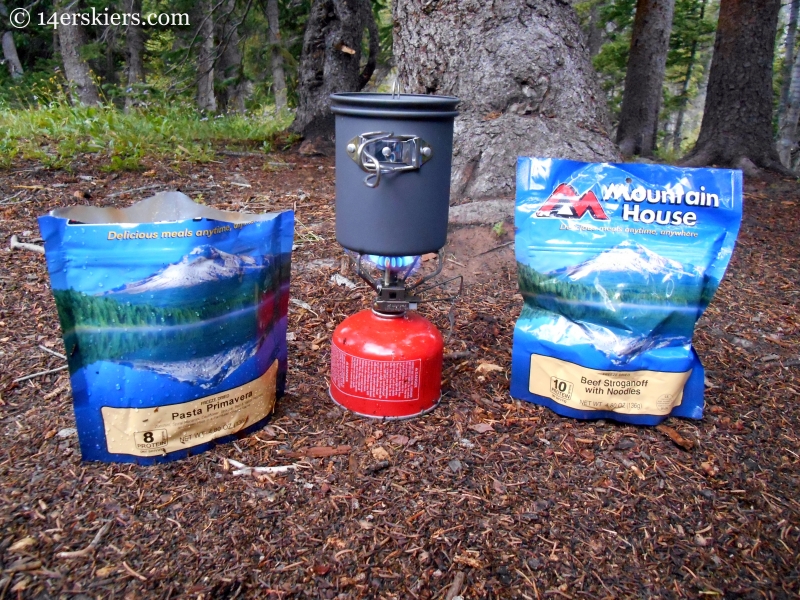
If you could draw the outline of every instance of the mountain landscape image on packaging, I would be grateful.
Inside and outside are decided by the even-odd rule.
[[[277,306],[276,284],[288,285],[288,272],[276,272],[276,265],[288,264],[288,260],[231,254],[209,245],[195,247],[190,254],[144,278],[96,295],[88,294],[71,289],[54,291],[66,341],[79,347],[80,362],[70,361],[71,372],[100,360],[161,374],[177,381],[195,381],[204,387],[217,384],[256,353],[264,342],[264,336],[281,312]]]
[[[638,334],[653,332],[690,339],[698,311],[713,294],[719,282],[709,281],[702,269],[667,258],[635,242],[625,241],[579,263],[543,273],[528,265],[518,263],[520,289],[526,300],[539,308],[559,313],[569,318]]]

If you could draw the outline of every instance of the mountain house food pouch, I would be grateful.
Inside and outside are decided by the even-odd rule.
[[[83,459],[149,464],[182,458],[244,435],[264,425],[284,388],[287,364],[286,332],[293,221],[293,212],[257,215],[227,212],[196,204],[180,192],[161,193],[125,209],[77,207],[56,210],[38,219],[67,355],[79,438]]]
[[[643,164],[591,164],[552,159],[520,158],[517,165],[516,228],[516,252],[519,287],[525,302],[514,332],[511,391],[514,397],[547,406],[560,415],[581,418],[607,418],[635,424],[655,425],[668,416],[702,418],[705,373],[691,342],[694,326],[716,291],[731,256],[741,220],[742,202],[742,177],[740,171],[678,168]]]

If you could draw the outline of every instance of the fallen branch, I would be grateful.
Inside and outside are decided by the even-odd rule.
[[[93,539],[86,548],[76,551],[70,551],[60,552],[56,554],[56,558],[64,558],[68,559],[85,557],[94,551],[94,550],[100,543],[103,537],[111,527],[114,521],[112,520],[105,523],[98,531]]]
[[[68,368],[68,365],[63,365],[52,369],[35,373],[18,378],[12,381],[13,383],[17,383],[40,376],[49,374],[57,372]]]
[[[34,244],[19,242],[16,235],[12,235],[10,242],[10,247],[13,251],[16,248],[28,250],[42,254],[46,253],[44,247]]]

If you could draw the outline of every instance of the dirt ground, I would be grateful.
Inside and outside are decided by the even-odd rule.
[[[327,393],[331,330],[345,317],[368,305],[372,292],[362,283],[353,291],[330,282],[341,269],[341,251],[334,240],[333,162],[286,153],[264,158],[227,156],[209,165],[164,164],[144,173],[111,175],[88,163],[67,174],[21,163],[0,177],[0,598],[203,598],[527,598],[784,598],[800,596],[800,315],[800,188],[795,182],[747,183],[744,226],[727,276],[696,332],[696,346],[708,370],[706,414],[702,421],[669,420],[666,424],[694,446],[683,450],[663,431],[602,421],[578,422],[510,398],[508,391],[512,331],[522,303],[517,291],[510,233],[479,229],[454,231],[446,256],[448,273],[466,269],[469,282],[456,306],[445,358],[443,400],[437,409],[421,419],[384,423],[357,418],[332,404]],[[215,207],[246,211],[297,210],[291,294],[313,310],[290,304],[288,389],[268,427],[255,434],[188,459],[157,467],[81,462],[66,370],[16,380],[63,366],[63,346],[43,254],[8,247],[13,234],[22,242],[41,243],[35,218],[53,208],[80,203],[126,206],[161,189],[177,188]],[[234,475],[226,458],[252,466],[290,464],[309,447],[351,447],[345,454],[305,459],[309,468],[270,478]],[[451,327],[447,305],[424,305],[420,311],[447,334]],[[482,362],[501,369],[476,371]]]

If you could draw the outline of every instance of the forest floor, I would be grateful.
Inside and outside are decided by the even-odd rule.
[[[800,188],[796,182],[746,183],[745,219],[729,271],[695,334],[696,347],[707,369],[706,412],[702,421],[670,419],[667,430],[565,418],[508,396],[513,326],[520,310],[511,244],[476,231],[484,248],[448,248],[448,269],[489,248],[481,267],[472,265],[446,349],[441,406],[424,417],[400,422],[377,422],[359,418],[333,405],[327,393],[331,331],[342,319],[369,305],[371,291],[362,283],[353,291],[330,282],[341,269],[341,250],[334,240],[333,161],[286,152],[269,157],[224,157],[208,165],[154,164],[144,173],[107,174],[90,162],[79,163],[71,174],[20,163],[0,175],[0,598],[448,598],[696,598],[783,598],[800,596]],[[22,242],[40,243],[36,217],[56,207],[79,204],[126,206],[161,189],[179,188],[215,207],[254,212],[295,209],[297,219],[291,295],[312,309],[290,304],[289,383],[269,425],[257,433],[189,459],[157,466],[81,462],[68,377],[64,370],[13,382],[18,378],[63,366],[63,345],[43,254],[8,247],[12,234]],[[290,464],[309,447],[337,447],[346,454],[306,459],[308,468],[281,477],[236,476],[229,468],[229,458],[251,466]],[[425,305],[421,311],[444,332],[449,331],[448,306]],[[687,451],[672,441],[671,432],[694,446]],[[481,362],[501,369],[476,371]]]

